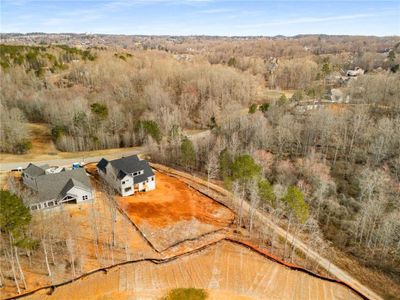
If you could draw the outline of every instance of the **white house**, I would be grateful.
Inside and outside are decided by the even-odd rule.
[[[104,179],[123,196],[133,195],[137,191],[146,191],[154,190],[156,185],[155,179],[155,175],[153,171],[146,160],[139,159],[137,155],[131,155],[133,156],[124,157],[115,160],[109,161],[103,158],[97,165],[97,170],[100,176]]]
[[[346,72],[346,76],[351,77],[356,77],[360,75],[363,75],[365,71],[362,69],[358,67],[357,67],[353,70],[349,70]]]
[[[63,203],[78,203],[94,199],[94,194],[91,185],[90,180],[84,169],[67,170],[63,168],[57,173],[49,173],[46,171],[50,168],[46,165],[40,167],[33,164],[30,164],[22,173],[23,183],[33,190],[34,192],[30,202],[25,204],[32,210],[42,209],[57,206]]]

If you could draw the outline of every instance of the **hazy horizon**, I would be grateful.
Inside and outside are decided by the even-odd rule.
[[[145,0],[67,1],[54,0],[50,1],[20,0],[15,1],[1,0],[1,33],[78,33],[131,35],[208,36],[264,36],[271,37],[279,35],[290,36],[314,34],[376,36],[400,36],[400,4],[396,1],[248,1],[188,0]]]

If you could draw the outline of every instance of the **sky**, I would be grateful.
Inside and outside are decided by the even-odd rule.
[[[328,0],[314,1],[293,0],[289,1],[272,1],[184,0],[91,0],[82,1],[72,0],[67,1],[57,0],[40,1],[36,0],[0,0],[0,30],[3,33],[7,32],[86,33],[165,35],[209,35],[232,36],[264,36],[308,34],[371,35],[383,36],[392,35],[400,35],[400,1],[374,1],[350,0],[332,1]]]

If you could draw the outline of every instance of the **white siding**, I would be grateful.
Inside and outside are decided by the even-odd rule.
[[[155,189],[156,185],[155,176],[151,176],[153,177],[148,177],[148,179],[146,185],[146,191],[150,191]]]
[[[97,169],[100,176],[104,179],[116,190],[123,196],[128,196],[134,194],[133,181],[133,177],[129,175],[126,175],[123,179],[119,180],[117,177],[117,175],[112,167],[110,163],[106,166],[106,173],[102,172],[101,170]]]
[[[132,174],[126,175],[123,179],[119,180],[116,175],[114,170],[110,163],[106,167],[106,171],[105,173],[98,169],[97,170],[100,176],[104,179],[115,189],[123,196],[127,196],[135,194],[135,187],[137,191],[150,191],[156,188],[155,176],[148,177],[147,181],[139,183],[134,183],[135,176]],[[140,174],[144,173],[141,169]]]
[[[76,187],[76,186],[72,188],[67,192],[67,195],[76,198],[77,203],[88,201],[93,199],[93,195],[91,191],[88,191],[79,187]]]
[[[145,183],[141,182],[139,183],[138,184],[138,191],[140,192],[144,190],[144,184]]]
[[[133,183],[133,179],[132,176],[126,175],[124,178],[119,181],[120,183],[120,192],[122,196],[126,196],[133,195],[134,193]]]

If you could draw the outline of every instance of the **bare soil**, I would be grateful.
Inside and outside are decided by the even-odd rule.
[[[191,287],[206,289],[209,293],[210,299],[313,299],[360,299],[360,297],[347,288],[336,283],[320,279],[302,272],[292,270],[284,266],[272,261],[253,251],[227,241],[223,241],[204,250],[164,263],[157,264],[147,261],[139,262],[113,268],[107,272],[99,272],[69,284],[56,288],[51,296],[46,295],[47,290],[26,298],[31,299],[158,299],[166,294],[170,289]]]
[[[133,226],[126,216],[117,211],[116,233],[117,239],[115,247],[111,249],[110,202],[102,192],[98,181],[93,177],[92,183],[96,189],[96,200],[92,203],[65,206],[61,209],[55,209],[36,214],[34,218],[47,217],[47,223],[58,226],[60,236],[74,235],[76,254],[78,258],[77,276],[104,267],[131,260],[151,259],[111,268],[104,272],[98,272],[59,287],[52,293],[48,290],[42,290],[26,298],[34,299],[158,299],[166,294],[171,289],[182,287],[204,288],[208,291],[210,299],[360,299],[351,290],[339,284],[320,279],[300,271],[295,271],[245,247],[223,240],[227,236],[238,235],[239,240],[244,237],[239,233],[233,234],[229,227],[234,217],[232,211],[192,188],[182,180],[157,172],[156,176],[157,190],[150,192],[136,194],[130,197],[118,197],[117,201],[140,231]],[[28,291],[43,286],[64,282],[72,278],[71,269],[68,265],[69,256],[57,257],[57,261],[50,266],[58,276],[49,277],[46,271],[43,254],[39,250],[33,258],[31,266],[26,257],[21,259],[28,285]],[[0,290],[2,298],[16,295],[16,290],[9,276],[4,289]],[[97,215],[99,242],[96,244],[93,214]],[[165,251],[158,253],[147,243],[146,239],[161,249],[168,247]],[[95,165],[91,164],[87,166],[89,172],[94,173]],[[2,261],[2,270],[7,269],[7,262]],[[162,263],[158,259],[168,259]]]
[[[136,193],[132,196],[124,197],[117,196],[116,199],[121,208],[126,212],[129,217],[144,234],[157,250],[162,251],[169,247],[187,239],[193,239],[205,234],[227,227],[233,222],[235,213],[206,196],[191,188],[186,184],[178,179],[156,171],[156,189],[152,191],[140,193]]]

